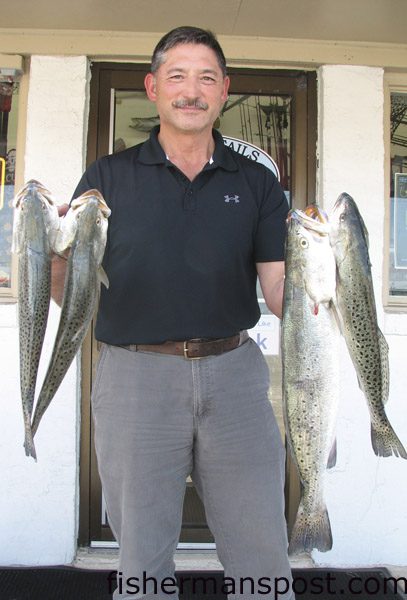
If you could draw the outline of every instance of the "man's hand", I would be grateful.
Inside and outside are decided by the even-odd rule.
[[[69,254],[68,250],[64,258],[56,254],[53,255],[51,262],[51,296],[58,305],[61,306],[63,298],[64,285],[67,261],[67,257]],[[69,204],[64,204],[58,207],[58,213],[60,217],[64,217],[69,208]]]

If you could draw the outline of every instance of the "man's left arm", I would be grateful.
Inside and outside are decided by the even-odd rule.
[[[284,284],[285,262],[283,261],[275,261],[271,262],[257,262],[256,266],[260,284],[265,302],[267,306],[273,314],[280,318],[282,317]]]

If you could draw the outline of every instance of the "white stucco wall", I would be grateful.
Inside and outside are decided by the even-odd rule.
[[[0,305],[0,380],[2,384],[0,411],[0,469],[2,481],[0,499],[0,564],[55,564],[68,563],[73,559],[76,549],[78,498],[78,455],[79,414],[77,365],[75,361],[43,418],[35,439],[38,462],[25,456],[23,445],[23,422],[19,391],[18,322],[16,304]],[[87,124],[88,64],[86,57],[61,57],[33,56],[31,62],[27,117],[27,130],[24,180],[35,178],[42,182],[53,194],[59,203],[67,202],[84,168],[85,142]],[[42,382],[51,352],[59,317],[59,310],[52,301],[48,327],[38,379]]]
[[[396,324],[404,321],[405,315],[385,315],[382,300],[382,281],[384,249],[384,212],[385,206],[384,167],[383,108],[384,93],[382,69],[344,66],[326,66],[319,69],[318,77],[319,87],[319,201],[329,212],[339,194],[344,191],[355,197],[370,235],[370,254],[379,322],[390,348],[390,396],[386,411],[402,442],[407,448],[407,412],[405,408],[407,373],[405,362],[406,337]],[[338,423],[338,459],[336,467],[329,472],[326,483],[326,499],[332,527],[334,543],[332,550],[327,553],[312,552],[315,563],[336,566],[349,566],[382,564],[407,565],[407,546],[405,542],[407,527],[407,512],[405,505],[407,494],[406,460],[394,457],[382,458],[374,456],[370,440],[370,423],[366,402],[359,388],[354,369],[344,343],[341,364],[341,401]]]

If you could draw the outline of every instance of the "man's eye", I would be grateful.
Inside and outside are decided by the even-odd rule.
[[[211,82],[209,83],[215,82],[215,79],[212,77],[208,76],[204,76],[203,78],[202,76],[202,80],[206,82]]]

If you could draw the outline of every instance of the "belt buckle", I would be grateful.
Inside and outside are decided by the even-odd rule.
[[[202,357],[192,357],[188,356],[188,340],[187,340],[185,341],[184,342],[183,350],[184,356],[184,358],[188,360],[198,360]]]

